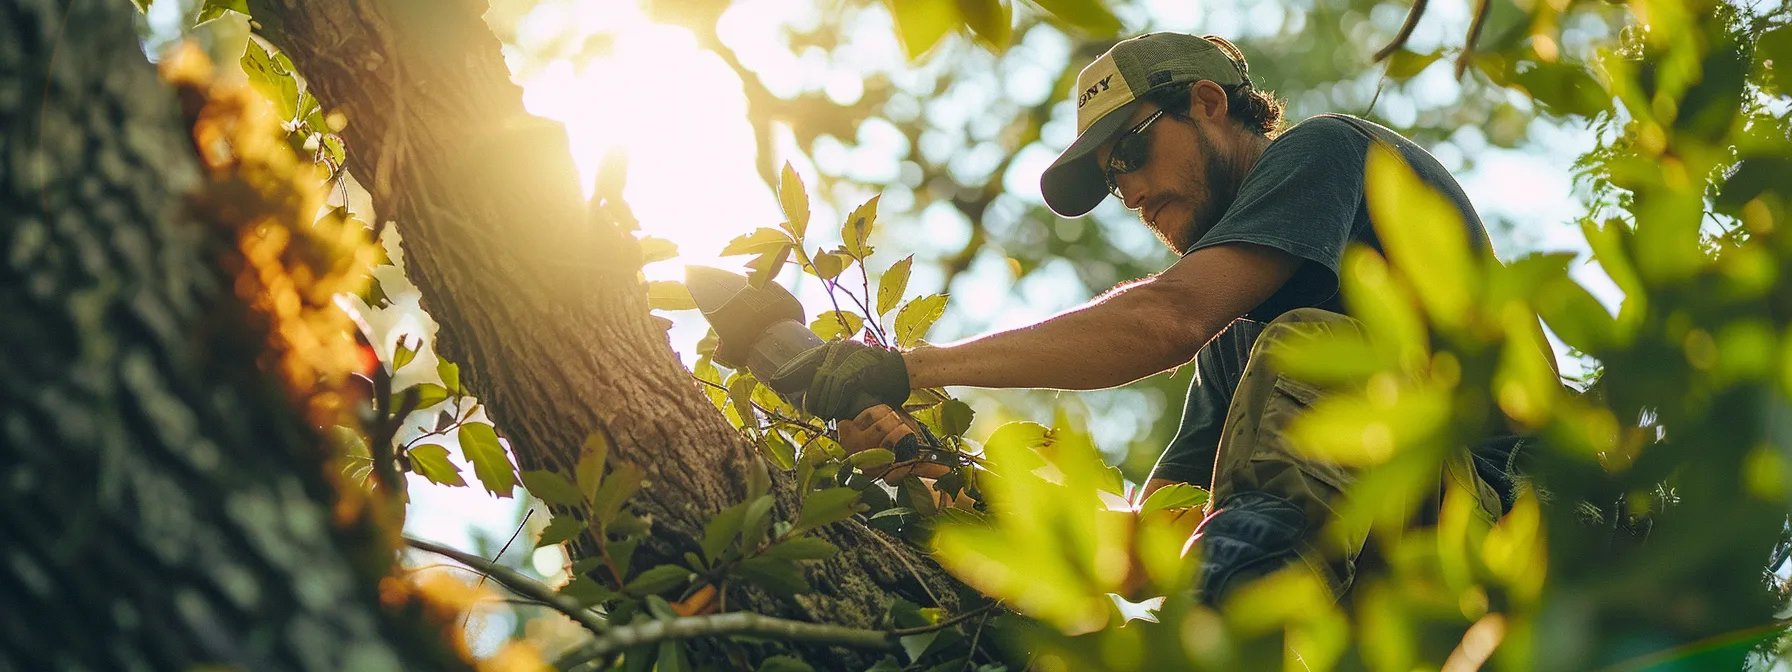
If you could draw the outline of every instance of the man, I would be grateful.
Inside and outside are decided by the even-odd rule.
[[[1117,386],[1196,360],[1197,368],[1178,435],[1157,464],[1147,488],[1183,481],[1212,489],[1214,504],[1199,534],[1203,557],[1196,588],[1210,604],[1249,579],[1301,560],[1341,593],[1351,584],[1363,539],[1359,530],[1341,552],[1321,552],[1317,530],[1333,517],[1331,508],[1354,477],[1346,468],[1306,457],[1289,446],[1281,429],[1320,393],[1317,388],[1279,376],[1261,355],[1268,342],[1321,330],[1356,329],[1338,297],[1340,258],[1349,243],[1381,249],[1364,198],[1364,163],[1373,142],[1392,148],[1429,184],[1458,206],[1474,244],[1487,249],[1485,230],[1458,183],[1425,150],[1386,128],[1352,117],[1323,115],[1278,132],[1284,103],[1253,87],[1242,53],[1222,38],[1158,32],[1120,42],[1081,72],[1075,93],[1079,136],[1042,175],[1043,199],[1060,216],[1083,216],[1113,193],[1182,258],[1164,271],[1037,324],[945,346],[928,346],[901,353],[850,342],[834,342],[806,352],[778,373],[779,382],[809,382],[805,405],[817,415],[841,420],[841,438],[850,451],[892,442],[908,431],[886,407],[843,419],[845,399],[862,390],[890,404],[900,404],[914,388],[958,385],[1086,390]]]

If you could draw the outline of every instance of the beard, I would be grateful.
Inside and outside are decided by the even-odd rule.
[[[1180,179],[1193,192],[1182,194],[1183,200],[1193,205],[1193,210],[1185,220],[1171,222],[1144,221],[1146,225],[1162,243],[1179,255],[1186,254],[1205,232],[1212,229],[1236,199],[1242,176],[1234,163],[1228,160],[1201,126],[1195,126],[1196,140],[1204,160],[1202,174],[1197,175],[1191,166],[1182,166]]]

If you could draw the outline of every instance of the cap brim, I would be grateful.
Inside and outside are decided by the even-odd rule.
[[[1061,216],[1074,218],[1084,215],[1093,209],[1109,194],[1103,172],[1097,162],[1096,150],[1122,128],[1143,102],[1134,99],[1096,120],[1043,172],[1041,179],[1041,192],[1049,208]]]

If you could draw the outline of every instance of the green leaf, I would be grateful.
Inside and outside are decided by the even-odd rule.
[[[240,59],[240,63],[252,87],[273,103],[280,119],[284,121],[293,119],[297,109],[299,91],[290,62],[284,55],[269,52],[259,37],[251,36],[246,44],[244,56]]]
[[[781,269],[785,266],[794,247],[789,245],[785,245],[776,249],[762,253],[748,264],[752,271],[749,277],[749,286],[756,289],[763,289],[767,283],[778,274]]]
[[[560,474],[547,470],[530,470],[521,472],[521,479],[524,486],[530,493],[547,502],[567,506],[577,506],[583,504],[585,498],[578,487]]]
[[[753,425],[755,420],[754,407],[752,401],[753,392],[758,383],[755,377],[748,373],[737,371],[727,382],[729,400],[734,404],[736,411],[745,422]]]
[[[952,399],[945,402],[940,408],[941,428],[947,436],[962,437],[969,428],[976,412],[967,404],[957,399]]]
[[[641,248],[643,263],[651,263],[675,258],[678,253],[676,244],[668,240],[651,236],[644,236],[638,240]]]
[[[958,9],[966,25],[980,44],[991,51],[999,54],[1005,51],[1011,42],[1013,31],[1012,7],[1007,0],[957,0]]]
[[[806,234],[806,229],[810,218],[808,197],[804,186],[791,164],[787,162],[781,171],[778,191],[779,203],[788,220],[785,224],[792,238],[800,241]]]
[[[855,507],[860,495],[859,491],[845,487],[835,487],[808,494],[804,499],[802,508],[795,529],[799,531],[811,529],[850,518],[856,511]]]
[[[602,480],[609,447],[608,438],[602,431],[590,433],[582,444],[580,458],[575,468],[575,480],[579,491],[585,499],[594,500]]]
[[[834,253],[827,253],[817,250],[811,261],[813,274],[822,279],[829,280],[836,278],[851,264],[852,258],[844,254]]]
[[[755,672],[814,672],[814,668],[800,659],[789,656],[780,655],[765,658]]]
[[[842,228],[843,247],[846,253],[861,262],[873,253],[873,249],[867,244],[875,223],[877,205],[881,195],[874,195],[866,202],[854,210],[848,217]]]
[[[1461,215],[1452,202],[1420,179],[1394,151],[1377,144],[1367,160],[1366,172],[1368,208],[1389,260],[1413,285],[1432,320],[1441,326],[1455,328],[1465,323],[1475,295],[1479,264],[1471,256],[1468,237]]]
[[[558,593],[572,598],[582,606],[589,607],[599,604],[614,597],[615,593],[593,579],[583,576],[578,576],[560,589]]]
[[[1386,75],[1391,79],[1398,81],[1409,79],[1419,74],[1442,56],[1441,50],[1435,50],[1427,54],[1420,54],[1407,49],[1402,49],[1389,56],[1386,63]]]
[[[1589,69],[1581,65],[1565,62],[1542,62],[1529,69],[1516,74],[1514,82],[1548,109],[1559,114],[1568,114],[1590,117],[1612,109],[1611,95]]]
[[[790,560],[761,556],[744,560],[736,566],[733,573],[740,578],[756,584],[778,596],[787,598],[795,594],[809,591],[809,586],[800,568]]]
[[[784,232],[776,229],[761,227],[749,233],[735,238],[729,242],[719,254],[719,256],[729,256],[775,252],[781,247],[789,247],[795,244],[791,237]]]
[[[592,516],[601,523],[606,525],[615,518],[626,501],[638,491],[644,478],[644,473],[641,468],[629,463],[616,463],[608,477],[604,479],[591,503]]]
[[[810,323],[810,329],[819,337],[826,341],[850,338],[858,333],[863,326],[864,319],[855,313],[850,312],[830,310],[820,314]]]
[[[1140,514],[1147,514],[1168,509],[1182,509],[1203,506],[1210,496],[1207,491],[1193,485],[1184,483],[1174,483],[1155,490],[1140,506]]]
[[[913,259],[912,254],[894,263],[880,278],[877,293],[877,312],[880,316],[886,314],[900,303],[910,276]]]
[[[896,24],[897,34],[904,48],[905,54],[911,61],[919,58],[928,51],[947,34],[956,28],[961,19],[954,0],[885,0]]]
[[[476,477],[487,491],[501,498],[510,497],[518,481],[513,465],[501,444],[493,426],[487,423],[469,422],[460,426],[457,437],[464,458],[473,465]]]
[[[152,4],[153,0],[132,0],[135,7],[141,12],[146,13]]]
[[[659,642],[657,656],[654,666],[654,672],[691,672],[692,668],[684,651],[683,643],[677,640],[670,639]]]
[[[764,495],[748,502],[743,512],[742,533],[742,548],[747,551],[755,550],[763,539],[771,523],[770,514],[774,501],[770,495]]]
[[[1095,36],[1111,36],[1117,34],[1123,27],[1118,18],[1106,8],[1101,0],[1037,0],[1037,4],[1065,22]]]
[[[421,383],[410,389],[418,390],[418,401],[413,411],[426,409],[447,400],[449,396],[448,390],[442,386],[431,383]],[[395,410],[400,407],[405,391],[393,394],[391,401],[391,407]]]
[[[780,470],[787,471],[795,467],[795,449],[781,433],[774,431],[762,434],[762,455]]]
[[[704,556],[712,563],[719,561],[723,552],[739,533],[742,525],[747,504],[743,502],[727,508],[720,512],[705,525],[701,546]]]
[[[691,573],[686,567],[668,564],[657,566],[642,572],[629,581],[623,591],[636,596],[642,596],[662,593],[668,590],[686,585],[689,581]]]
[[[448,486],[467,486],[458,468],[448,458],[448,450],[444,445],[428,444],[412,448],[408,453],[413,470],[430,482]]]
[[[899,641],[905,653],[913,663],[928,653],[940,633],[936,631],[904,636]]]
[[[588,557],[572,563],[569,571],[572,576],[584,576],[603,565],[603,558],[599,557]]]
[[[417,349],[408,345],[410,338],[408,335],[403,335],[395,345],[393,356],[393,372],[399,370],[412,361],[418,353]]]
[[[719,371],[710,356],[704,356],[699,358],[693,368],[693,373],[697,379],[713,384],[698,383],[699,389],[707,396],[718,411],[722,410],[726,407],[728,396]]]
[[[825,560],[838,553],[839,549],[827,541],[812,536],[802,536],[785,540],[768,548],[762,555],[789,560]]]
[[[649,282],[649,300],[651,309],[668,310],[687,310],[696,309],[697,305],[686,287],[681,282],[667,280]]]
[[[583,521],[572,515],[556,515],[544,529],[536,544],[537,548],[558,544],[572,539],[579,535],[586,527]]]
[[[457,365],[445,359],[438,358],[438,376],[444,381],[442,385],[446,393],[451,396],[463,396],[466,392],[461,386],[459,373]],[[420,409],[426,405],[420,405]]]
[[[196,16],[194,25],[199,26],[222,17],[231,12],[245,16],[249,16],[249,11],[246,5],[246,0],[205,0]],[[147,7],[147,2],[142,5]]]
[[[948,298],[943,293],[914,298],[901,308],[896,317],[894,338],[898,347],[905,348],[913,347],[920,342],[934,323],[943,315]]]
[[[894,453],[888,449],[874,448],[862,451],[852,455],[849,460],[852,465],[862,470],[873,469],[893,463],[895,458]]]

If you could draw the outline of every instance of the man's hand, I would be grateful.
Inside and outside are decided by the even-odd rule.
[[[803,389],[804,410],[824,419],[843,420],[854,418],[868,407],[879,403],[894,406],[902,404],[910,394],[907,368],[901,353],[852,341],[833,341],[804,351],[780,368],[767,383],[776,391]]]
[[[865,410],[852,420],[842,420],[837,425],[839,441],[848,456],[881,447],[898,454],[897,446],[904,438],[913,437],[918,442],[920,429],[913,420],[896,413],[891,406],[880,404]],[[898,463],[864,470],[866,475],[891,481],[898,481],[910,475],[933,479],[946,475],[951,469],[944,464],[926,462],[906,464]]]

